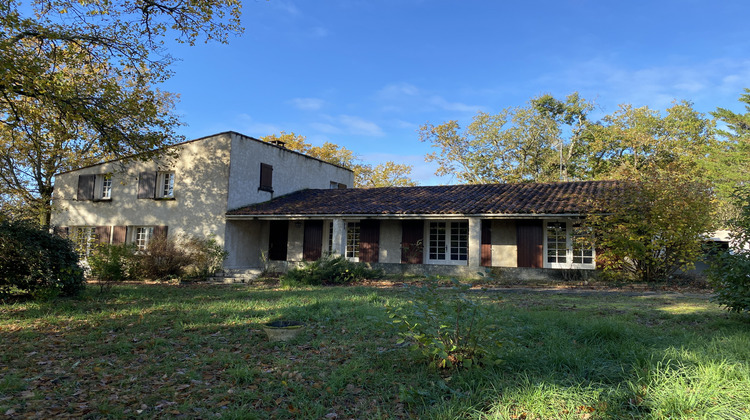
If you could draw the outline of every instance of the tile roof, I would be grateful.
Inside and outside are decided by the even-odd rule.
[[[332,215],[394,215],[505,214],[580,214],[586,212],[585,208],[592,198],[601,197],[603,193],[620,185],[617,181],[582,181],[576,182],[461,185],[438,186],[336,189],[313,189],[303,190],[276,198],[270,201],[227,211],[228,216]]]

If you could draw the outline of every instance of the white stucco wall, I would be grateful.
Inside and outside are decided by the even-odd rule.
[[[280,196],[304,189],[329,189],[331,181],[344,184],[349,188],[353,187],[353,172],[289,150],[237,134],[232,132],[231,156],[232,154],[229,178],[229,200],[227,204],[227,209],[235,209],[249,204],[267,201]],[[260,163],[268,164],[273,166],[273,193],[259,190],[260,182]]]
[[[125,164],[119,161],[105,163],[62,174],[56,175],[53,205],[52,224],[56,226],[118,226],[167,225],[169,236],[182,233],[204,237],[213,235],[220,244],[224,244],[225,228],[224,214],[226,210],[229,171],[230,135],[222,134],[184,143],[170,149],[177,152],[177,158],[168,157],[147,161],[131,161]],[[174,200],[137,199],[139,173],[145,171],[175,171]],[[104,201],[76,200],[79,175],[112,173],[112,183],[111,200]]]

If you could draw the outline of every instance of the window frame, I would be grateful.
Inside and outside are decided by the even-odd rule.
[[[595,248],[591,234],[583,235],[576,232],[576,229],[586,229],[581,224],[581,220],[571,219],[552,219],[544,221],[543,258],[543,267],[555,269],[596,269],[596,253]],[[554,249],[550,248],[550,224],[557,226],[564,226],[564,242],[557,240]],[[582,238],[586,236],[590,238],[586,243],[585,247],[579,248],[575,243],[577,238]],[[551,252],[556,253],[555,262],[550,262]],[[580,249],[581,255],[577,256],[575,252]],[[591,256],[585,255],[585,251],[590,251]],[[579,256],[582,262],[574,262]],[[560,248],[558,244],[563,244],[565,248]],[[561,257],[565,258],[563,262],[559,261]],[[590,262],[584,262],[584,259],[590,259]],[[558,239],[562,236],[557,234]]]
[[[360,238],[361,230],[360,220],[354,221],[346,221],[346,242],[345,257],[349,260],[355,262],[359,262],[359,256],[361,244]]]
[[[72,229],[73,237],[71,238],[75,244],[76,250],[81,257],[85,259],[89,257],[94,247],[98,242],[95,226],[74,226]]]
[[[258,190],[273,193],[273,165],[268,164],[261,162],[260,164],[260,168],[259,185]]]
[[[426,221],[424,258],[426,264],[457,265],[468,265],[469,253],[469,224],[468,220],[430,220]],[[444,230],[440,236],[440,229]]]
[[[131,230],[130,242],[136,244],[137,251],[142,252],[146,251],[150,242],[154,237],[155,226],[133,226]],[[141,232],[147,233],[145,239],[138,238]],[[143,244],[140,244],[142,240]]]
[[[174,193],[176,180],[176,176],[174,171],[161,171],[157,173],[156,186],[156,193],[155,198],[160,199],[174,199],[175,197]]]

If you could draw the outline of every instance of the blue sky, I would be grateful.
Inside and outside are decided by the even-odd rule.
[[[224,46],[216,43],[173,47],[170,52],[182,60],[173,67],[176,73],[162,88],[180,94],[177,112],[188,125],[178,131],[189,139],[231,130],[255,137],[286,131],[304,135],[313,145],[329,141],[351,149],[367,162],[375,164],[388,160],[414,165],[413,177],[424,185],[454,183],[453,178],[433,176],[434,166],[423,161],[431,146],[418,140],[418,127],[428,122],[436,124],[455,119],[465,126],[477,111],[496,113],[505,108],[523,105],[531,98],[548,92],[560,98],[575,91],[598,104],[597,116],[612,113],[621,102],[663,110],[674,100],[691,100],[699,111],[707,113],[721,107],[744,111],[737,99],[750,84],[750,25],[746,24],[750,5],[745,1],[578,1],[360,0],[256,0],[243,2],[244,34]]]

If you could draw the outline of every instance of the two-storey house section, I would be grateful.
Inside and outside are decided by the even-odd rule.
[[[55,230],[75,241],[82,253],[87,254],[95,243],[134,243],[140,248],[145,248],[150,240],[157,235],[212,237],[229,252],[228,262],[241,260],[248,266],[257,266],[261,255],[254,250],[237,248],[248,241],[237,239],[238,234],[257,237],[258,232],[227,225],[225,215],[229,209],[270,200],[277,196],[308,188],[328,188],[333,184],[352,187],[354,175],[350,170],[327,163],[284,148],[233,132],[226,132],[170,146],[161,157],[144,161],[136,159],[111,161],[56,175],[52,221]]]

